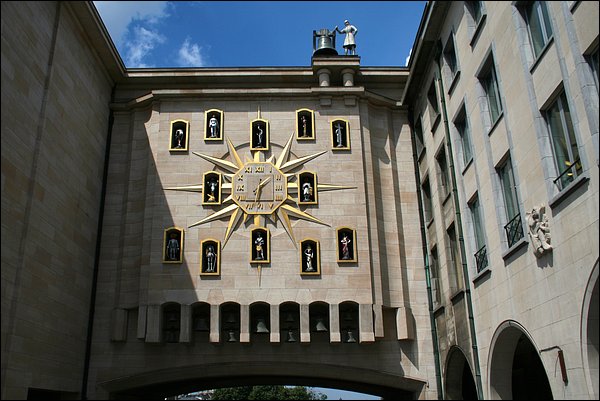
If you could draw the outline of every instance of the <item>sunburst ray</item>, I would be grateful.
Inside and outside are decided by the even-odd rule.
[[[229,138],[227,138],[227,144],[231,155],[233,160],[237,166],[238,170],[243,167],[243,163],[240,158],[239,155],[235,149],[235,148]]]
[[[235,209],[231,216],[224,239],[223,244],[224,248],[228,240],[239,224],[243,215],[244,214],[240,208],[236,208],[238,209]]]
[[[325,153],[327,153],[327,151],[322,151],[317,153],[299,158],[294,160],[292,160],[282,165],[280,169],[283,173],[285,173],[311,160]]]
[[[292,134],[283,149],[279,157],[277,158],[275,166],[280,169],[284,161],[288,158],[294,134],[292,132]]]
[[[234,203],[234,204],[230,205],[219,211],[189,226],[189,228],[209,222],[219,219],[225,216],[227,216],[234,212],[238,207],[238,205]]]
[[[358,187],[354,186],[346,186],[329,184],[325,184],[317,183],[317,190],[320,191],[330,191],[346,189],[355,189]]]
[[[330,226],[330,225],[322,221],[311,215],[289,205],[285,204],[284,204],[279,207],[283,209],[291,215],[297,218],[303,219],[309,221],[315,222],[323,225]]]
[[[280,207],[277,211],[276,215],[278,218],[282,223],[285,230],[292,241],[292,242],[297,249],[297,246],[290,220],[288,215],[287,212]]]
[[[164,189],[166,190],[182,191],[193,192],[202,192],[203,188],[203,184],[196,184],[194,185],[185,186],[173,187],[168,187]]]
[[[239,169],[236,165],[228,161],[224,160],[211,156],[195,152],[192,152],[196,155],[232,173],[236,173]]]

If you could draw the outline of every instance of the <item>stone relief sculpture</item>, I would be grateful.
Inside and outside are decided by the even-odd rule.
[[[541,257],[544,253],[552,251],[552,247],[550,243],[551,236],[547,217],[545,214],[545,206],[540,205],[533,208],[531,212],[527,212],[526,220],[527,220],[529,236],[534,249],[534,253],[536,257]]]

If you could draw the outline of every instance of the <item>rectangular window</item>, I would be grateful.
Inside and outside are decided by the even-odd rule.
[[[581,174],[582,170],[577,143],[574,132],[573,126],[565,92],[563,91],[557,99],[545,113],[545,116],[551,140],[551,143],[557,170],[558,177],[555,181],[560,190],[574,180],[574,178]]]
[[[439,107],[436,90],[435,78],[431,85],[427,94],[427,97],[430,108],[430,116],[432,127],[432,132],[435,128],[433,125],[440,113],[439,111]]]
[[[449,172],[446,160],[446,154],[443,148],[437,157],[437,162],[439,170],[440,184],[440,191],[441,195],[445,198],[445,196],[449,193],[451,188]]]
[[[479,76],[479,79],[485,92],[489,114],[490,122],[490,127],[494,125],[502,112],[502,107],[497,76],[494,65],[493,60],[488,63],[489,67]]]
[[[487,253],[486,249],[484,236],[483,231],[483,226],[481,218],[480,207],[479,202],[477,197],[469,204],[473,225],[474,236],[475,242],[475,248],[478,250],[475,254],[476,264],[477,268],[477,272],[481,272],[488,266]]]
[[[434,304],[438,304],[441,299],[441,290],[439,276],[439,264],[438,257],[437,248],[434,247],[431,251],[430,256],[430,273],[431,283],[432,297]]]
[[[453,286],[453,292],[458,290],[463,287],[462,263],[461,261],[459,248],[455,230],[453,225],[447,230],[449,245],[449,255],[451,260],[449,262],[450,269],[449,274],[452,286]]]
[[[510,158],[499,168],[498,172],[502,188],[507,224],[504,226],[509,248],[524,236],[518,205],[518,200],[516,186]]]
[[[417,157],[419,157],[425,148],[424,146],[423,133],[420,117],[415,121],[414,125],[415,137],[416,147]]]
[[[433,218],[433,214],[431,194],[429,180],[428,178],[422,183],[423,204],[425,223],[428,224]]]
[[[470,134],[469,126],[467,119],[464,105],[459,113],[457,118],[454,123],[460,137],[461,141],[461,148],[464,166],[466,166],[472,159],[472,150]]]
[[[466,3],[467,9],[472,19],[476,25],[479,23],[483,15],[481,2],[479,1],[467,1]]]
[[[599,83],[600,79],[599,62],[599,50],[597,47],[594,52],[588,56],[588,62],[592,71],[593,76],[595,84],[598,93],[600,87]]]
[[[528,29],[530,41],[534,56],[537,59],[540,55],[552,36],[552,30],[546,3],[545,1],[534,1],[527,4],[524,9],[525,18]]]
[[[458,71],[458,65],[455,47],[453,34],[451,34],[447,42],[443,52],[444,60],[446,65],[447,65],[450,72],[450,78],[449,85],[455,76]]]

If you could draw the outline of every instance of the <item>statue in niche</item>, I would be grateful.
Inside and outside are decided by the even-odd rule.
[[[174,135],[177,143],[176,148],[179,149],[183,148],[182,143],[184,136],[184,131],[181,129],[177,129]]]
[[[215,272],[216,262],[216,253],[214,248],[213,245],[209,245],[207,248],[205,253],[207,265],[206,272]]]
[[[529,236],[534,248],[534,253],[536,257],[541,257],[545,252],[553,250],[549,240],[551,239],[547,216],[545,214],[545,206],[540,205],[533,208],[531,212],[528,212],[526,218],[528,226],[528,230]]]
[[[304,202],[308,202],[312,201],[313,189],[308,179],[306,179],[302,186],[303,199],[301,200]]]
[[[344,260],[348,260],[352,259],[350,251],[350,246],[348,245],[352,242],[347,233],[343,233],[343,237],[340,241],[342,245],[342,259]]]
[[[209,192],[207,194],[208,198],[207,202],[217,202],[216,196],[216,192],[218,187],[217,179],[216,181],[213,177],[209,182],[208,185]]]
[[[302,130],[302,137],[306,138],[307,136],[308,138],[307,127],[307,120],[305,115],[303,115],[301,116]]]
[[[210,138],[217,138],[220,136],[219,133],[219,122],[215,115],[213,114],[209,121]]]
[[[180,247],[178,239],[176,234],[171,234],[170,238],[167,243],[167,255],[169,259],[169,260],[174,261],[179,260],[179,255]]]
[[[264,260],[264,248],[265,242],[260,232],[258,232],[255,240],[256,260]]]
[[[306,272],[311,272],[315,271],[314,267],[313,266],[314,253],[310,244],[308,244],[304,251],[305,259]]]

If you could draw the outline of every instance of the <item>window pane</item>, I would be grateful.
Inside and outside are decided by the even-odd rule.
[[[479,249],[485,245],[483,237],[482,225],[479,207],[478,199],[476,199],[470,206],[473,221],[474,231],[475,236],[476,248]]]
[[[533,49],[535,57],[537,58],[541,52],[545,44],[544,36],[543,35],[540,17],[542,17],[538,15],[539,6],[539,2],[535,2],[527,7],[527,22],[528,26]]]
[[[419,156],[424,148],[423,136],[421,123],[419,118],[415,123],[415,128],[414,126],[415,131],[416,145],[417,156]]]
[[[581,163],[578,163],[579,159],[579,153],[576,139],[573,126],[570,112],[564,91],[561,95],[560,99],[564,116],[564,121],[566,128],[568,136],[568,142],[570,146],[570,160],[571,164],[576,163],[575,172],[578,176],[581,172]]]
[[[536,2],[540,4],[540,9],[542,14],[542,18],[545,30],[544,29],[546,42],[547,42],[552,35],[552,30],[550,22],[549,14],[547,9],[547,5],[545,1],[543,2]]]
[[[465,120],[457,121],[455,124],[461,139],[463,157],[463,161],[465,166],[470,162],[472,158],[472,154],[470,138],[470,134],[468,126],[466,119]]]
[[[518,213],[516,194],[516,190],[514,182],[514,178],[511,163],[509,159],[500,171],[500,176],[503,190],[503,194],[505,205],[507,222],[508,221],[512,220]]]
[[[501,112],[501,105],[499,97],[499,92],[498,87],[497,80],[494,68],[492,67],[489,72],[488,75],[483,78],[483,82],[485,89],[488,101],[489,110],[491,123],[493,125],[498,118]]]

